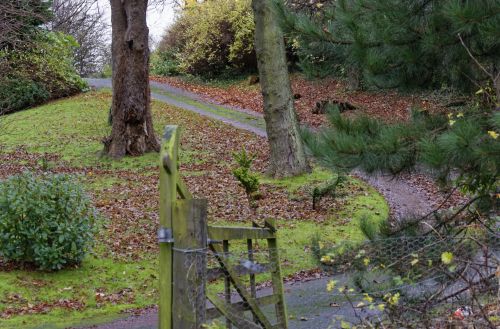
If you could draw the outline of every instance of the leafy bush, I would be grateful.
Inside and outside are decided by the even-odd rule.
[[[0,81],[0,114],[20,110],[45,101],[49,98],[49,94],[45,88],[39,84],[30,80],[18,79],[19,80],[11,79]]]
[[[168,76],[175,76],[180,74],[179,66],[179,62],[176,57],[175,53],[171,51],[163,51],[159,50],[152,53],[151,60],[151,65],[150,70],[151,74],[155,75]]]
[[[36,177],[30,172],[11,177],[0,183],[0,256],[9,261],[33,264],[43,270],[58,270],[64,267],[80,263],[85,255],[89,250],[93,237],[96,215],[90,201],[79,184],[75,183],[70,176],[46,174]]]
[[[61,33],[49,32],[38,36],[33,42],[18,49],[0,51],[0,60],[4,73],[0,79],[0,98],[3,112],[8,113],[35,105],[48,99],[54,99],[69,96],[79,92],[86,87],[85,81],[77,74],[73,64],[73,49],[79,46],[73,38]]]
[[[179,62],[179,68],[182,73],[210,76],[214,76],[228,70],[239,71],[247,70],[251,71],[256,69],[256,60],[253,45],[254,24],[252,11],[249,0],[214,0],[201,3],[193,2],[186,6],[178,19],[168,31],[164,37],[160,46],[160,50],[174,52],[176,58]]]

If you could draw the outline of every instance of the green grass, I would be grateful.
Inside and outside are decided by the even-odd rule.
[[[105,316],[117,317],[119,312],[127,309],[139,307],[146,307],[157,303],[158,296],[157,285],[157,261],[147,261],[128,263],[114,261],[107,259],[100,259],[89,255],[79,268],[63,270],[55,273],[45,273],[25,271],[0,272],[0,286],[1,298],[11,300],[7,304],[14,307],[16,298],[26,299],[33,305],[52,302],[64,299],[82,301],[86,304],[82,311],[69,312],[62,308],[56,308],[47,314],[15,316],[10,319],[1,319],[0,328],[63,328],[81,323],[88,323],[90,319]],[[104,289],[105,296],[119,293],[124,290],[130,290],[131,300],[124,298],[118,303],[104,303],[98,304],[95,297],[97,289]]]
[[[115,160],[100,156],[103,147],[102,138],[110,134],[111,129],[107,122],[110,100],[110,91],[103,91],[99,93],[90,93],[67,99],[57,101],[32,109],[11,114],[5,120],[8,128],[7,133],[0,134],[0,145],[7,151],[11,151],[20,146],[24,146],[29,153],[50,153],[59,155],[63,161],[74,167],[98,166],[107,169],[141,170],[147,168],[157,167],[158,157],[157,153],[150,153],[140,157],[126,157],[120,160]],[[164,115],[161,110],[163,103],[153,101],[153,111],[156,118],[154,128],[160,135],[165,125],[171,123],[171,117]],[[183,164],[198,161],[200,152],[182,150],[180,160]],[[184,123],[197,114],[185,111],[181,111],[181,115],[185,117]]]
[[[97,243],[95,254],[88,257],[79,268],[53,273],[42,273],[26,271],[0,272],[0,314],[8,305],[15,306],[8,297],[17,294],[33,305],[67,298],[82,301],[86,306],[81,310],[72,312],[58,307],[46,314],[24,315],[1,320],[0,328],[56,328],[91,321],[99,321],[119,316],[119,312],[126,309],[145,307],[157,303],[157,264],[155,255],[149,255],[141,261],[118,261],[100,257],[104,245]],[[3,118],[9,122],[7,133],[0,134],[0,152],[10,152],[21,146],[31,153],[55,153],[71,167],[94,167],[108,169],[138,171],[143,175],[157,173],[158,154],[153,153],[133,158],[125,158],[119,161],[98,157],[102,146],[101,139],[109,134],[110,128],[107,124],[110,96],[109,90],[97,93],[89,93],[53,102],[33,109],[12,114]],[[278,232],[280,248],[282,252],[283,274],[288,275],[303,269],[315,268],[318,264],[308,249],[314,236],[319,234],[323,240],[333,242],[347,239],[355,241],[363,238],[358,226],[360,218],[368,213],[374,220],[381,221],[388,217],[388,208],[383,198],[372,189],[358,181],[350,179],[350,186],[363,188],[365,193],[347,194],[343,208],[331,214],[329,218],[319,223],[312,218],[290,221],[278,220]],[[178,124],[186,128],[184,134],[189,135],[189,129],[197,129],[207,120],[193,113],[178,109],[166,110],[165,105],[158,102],[152,104],[156,131],[160,133],[165,124]],[[317,184],[333,177],[329,171],[316,170],[310,174],[297,177],[278,180],[261,177],[262,183],[286,188],[292,198],[304,185]],[[81,176],[87,189],[97,194],[108,188],[123,182],[111,173]],[[113,294],[127,288],[134,293],[133,301],[108,302],[97,306],[95,296],[97,288],[106,288],[106,293]],[[184,147],[181,152],[181,163],[202,163],[209,154]],[[184,172],[185,176],[200,175],[200,171]],[[234,225],[236,224],[217,220],[216,225]],[[244,250],[243,246],[234,246],[235,250]]]
[[[294,193],[298,190],[306,185],[321,183],[334,178],[334,175],[329,171],[317,168],[310,173],[288,178],[276,179],[270,178],[261,174],[260,180],[262,183],[266,183],[275,185],[288,188],[287,189],[290,193]]]

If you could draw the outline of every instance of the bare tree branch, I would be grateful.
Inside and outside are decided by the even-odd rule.
[[[97,0],[54,0],[52,7],[54,17],[51,23],[51,30],[62,32],[73,36],[80,45],[75,51],[75,66],[77,70],[81,75],[86,76],[102,71],[103,67],[108,61],[109,47],[108,32],[109,26],[104,19],[104,11],[101,9]]]
[[[9,1],[0,1],[0,49],[8,47],[13,49],[31,42],[30,35],[36,26],[48,21],[48,11],[45,11],[48,3],[44,0],[13,0]]]

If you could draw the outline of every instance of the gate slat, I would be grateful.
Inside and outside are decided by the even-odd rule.
[[[250,306],[252,314],[256,317],[258,322],[262,324],[265,329],[271,329],[273,327],[262,311],[259,306],[253,298],[249,295],[241,281],[239,279],[236,273],[233,271],[223,255],[223,250],[219,246],[211,245],[212,250],[216,253],[215,255],[220,264],[224,269],[227,273],[236,290],[244,302],[245,302]]]
[[[261,329],[263,328],[250,321],[236,316],[236,314],[242,314],[230,304],[226,304],[220,300],[217,296],[211,293],[207,293],[207,297],[211,303],[215,306],[220,313],[235,325],[239,328],[252,329]],[[273,328],[270,325],[269,329]]]
[[[269,251],[270,262],[276,264],[272,273],[273,291],[276,296],[278,296],[279,300],[275,305],[276,315],[278,319],[279,324],[279,328],[288,328],[288,321],[287,317],[286,304],[284,298],[284,290],[282,277],[281,270],[280,258],[277,237],[273,238],[267,239]],[[270,220],[266,220],[266,226],[271,227],[275,232],[276,225],[274,220],[268,219]]]
[[[233,227],[213,226],[209,226],[208,230],[209,238],[212,240],[236,240],[259,239],[264,239],[275,238],[275,234],[272,230],[265,228],[241,227]]]
[[[257,264],[260,265],[256,268],[250,269],[241,265],[233,266],[233,270],[237,275],[241,276],[245,275],[260,274],[265,273],[272,272],[274,268],[271,264]],[[212,281],[224,277],[224,271],[220,268],[212,268],[207,270],[207,281]]]

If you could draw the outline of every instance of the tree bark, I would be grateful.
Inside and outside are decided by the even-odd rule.
[[[252,0],[255,24],[255,43],[260,81],[264,102],[264,116],[271,154],[268,173],[275,177],[294,176],[311,170],[306,159],[304,148],[299,132],[298,123],[294,107],[294,101],[289,78],[285,52],[284,38],[274,14],[271,1],[267,0]]]
[[[149,32],[146,21],[146,13],[148,0],[110,0],[111,6],[112,30],[112,63],[113,73],[112,127],[111,135],[104,140],[104,152],[114,158],[120,158],[126,155],[138,156],[151,151],[159,151],[160,147],[159,142],[155,135],[153,128],[150,103],[149,68],[149,53],[148,38]]]

